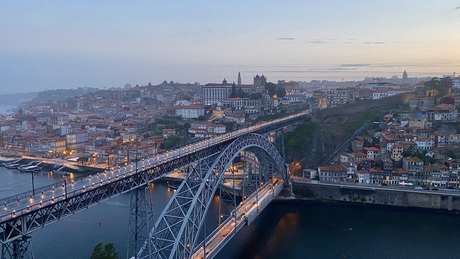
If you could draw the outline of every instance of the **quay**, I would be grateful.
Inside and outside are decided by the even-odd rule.
[[[402,207],[420,208],[442,210],[460,213],[460,190],[456,189],[422,190],[416,189],[412,186],[385,186],[343,183],[336,183],[313,181],[300,177],[291,177],[294,192],[297,198],[315,200],[324,200],[367,204],[384,205]]]

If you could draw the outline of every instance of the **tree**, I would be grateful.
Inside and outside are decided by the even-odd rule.
[[[236,91],[236,87],[234,82],[233,82],[231,91],[230,98],[234,98],[237,97]]]
[[[84,157],[79,157],[77,160],[78,163],[79,161],[82,165],[87,162],[88,162],[89,158],[88,160],[88,157],[82,156]]]
[[[116,252],[115,248],[113,243],[107,243],[104,247],[102,243],[98,243],[93,250],[92,254],[90,258],[91,259],[119,259],[118,252]]]
[[[269,82],[265,84],[265,88],[268,92],[269,97],[270,96],[274,96],[276,93],[276,88],[277,88],[276,84]]]
[[[280,86],[276,89],[276,93],[278,97],[284,97],[286,94],[286,89],[284,87]]]
[[[449,94],[451,87],[452,89],[453,82],[451,78],[449,77],[442,78],[440,79],[436,77],[434,77],[429,81],[424,84],[428,91],[428,96],[432,97],[439,96],[443,96],[447,94]]]
[[[259,93],[251,93],[250,95],[250,99],[261,99],[262,97],[262,93],[258,92]]]

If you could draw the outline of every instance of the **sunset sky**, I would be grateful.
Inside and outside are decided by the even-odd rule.
[[[264,74],[272,83],[281,80],[310,81],[314,79],[341,80],[360,80],[367,76],[400,76],[405,69],[410,76],[442,76],[460,72],[460,1],[417,1],[413,0],[397,1],[369,1],[365,0],[343,1],[249,1],[113,1],[0,1],[0,92],[24,92],[58,88],[95,87],[121,87],[127,83],[144,85],[148,83],[159,84],[164,80],[205,84],[209,82],[236,81],[237,72],[241,72],[243,83],[252,83],[253,75]]]

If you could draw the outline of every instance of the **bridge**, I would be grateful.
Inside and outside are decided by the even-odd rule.
[[[285,127],[299,122],[305,119],[308,113],[303,112],[282,118],[266,122],[181,147],[126,166],[104,171],[75,181],[64,180],[60,183],[41,187],[0,200],[0,241],[2,245],[1,259],[8,258],[32,258],[29,248],[30,240],[30,233],[117,195],[132,191],[130,223],[132,227],[129,250],[138,258],[187,258],[199,256],[201,248],[203,257],[210,258],[225,244],[232,235],[219,236],[227,237],[220,242],[212,241],[212,237],[205,237],[201,245],[199,236],[202,227],[206,227],[203,223],[213,195],[219,190],[221,199],[221,223],[216,231],[225,231],[233,226],[234,232],[241,228],[242,222],[251,222],[260,210],[262,201],[267,203],[279,193],[280,187],[290,182],[285,164],[283,139],[277,144],[274,137]],[[188,171],[186,179],[180,185],[155,224],[149,223],[152,216],[146,207],[144,186],[178,169]],[[242,202],[237,207],[237,201],[234,168],[233,164],[236,160],[243,161],[246,173],[240,186],[243,188]],[[232,181],[232,192],[218,187],[226,179]],[[210,234],[217,237],[220,233],[214,232]],[[248,206],[252,200],[253,207]]]

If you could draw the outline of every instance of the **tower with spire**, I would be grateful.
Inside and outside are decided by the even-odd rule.
[[[408,79],[408,75],[406,71],[404,71],[402,77],[403,81],[404,80]]]
[[[240,72],[238,72],[238,76],[237,83],[240,88],[241,85],[241,77]]]

